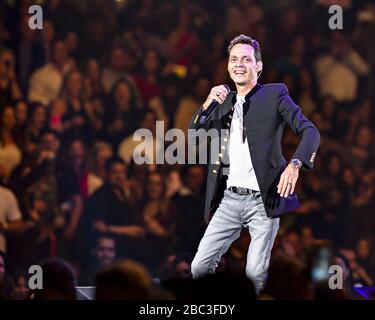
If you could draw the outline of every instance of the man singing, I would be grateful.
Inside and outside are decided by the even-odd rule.
[[[206,220],[212,216],[191,266],[193,278],[197,278],[209,273],[213,273],[221,257],[238,237],[243,227],[249,230],[251,241],[247,255],[246,274],[254,283],[258,293],[264,287],[272,249],[279,226],[280,215],[298,208],[299,202],[294,192],[300,169],[312,170],[320,139],[319,131],[302,113],[300,107],[295,104],[289,95],[287,87],[282,83],[261,85],[257,81],[263,66],[260,47],[257,41],[245,35],[239,35],[231,41],[228,47],[229,58],[228,63],[228,71],[236,87],[237,92],[231,92],[223,85],[213,87],[202,107],[194,114],[189,126],[190,129],[216,129],[219,134],[219,150],[211,151],[207,183],[205,210]],[[299,136],[300,142],[288,166],[282,154],[281,141],[285,123]],[[219,105],[211,111],[214,99]]]

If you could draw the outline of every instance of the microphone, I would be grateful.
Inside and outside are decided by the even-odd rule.
[[[214,98],[208,107],[202,114],[199,123],[200,121],[200,125],[201,124],[205,123],[208,118],[209,118],[213,111],[217,106],[220,103],[215,99]],[[224,86],[229,94],[230,91],[230,87],[228,85],[224,84]]]

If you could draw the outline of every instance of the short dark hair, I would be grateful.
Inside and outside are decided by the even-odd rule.
[[[56,299],[63,300],[74,300],[76,295],[75,291],[75,287],[77,283],[77,280],[74,269],[71,264],[64,260],[60,258],[48,258],[40,263],[43,271],[43,290],[37,289],[34,292],[34,300],[52,300]]]
[[[92,245],[94,249],[98,244],[99,240],[100,239],[110,239],[114,241],[116,248],[116,236],[114,234],[107,232],[103,232],[101,233],[97,233],[92,237],[94,237]]]
[[[51,129],[51,128],[46,127],[44,128],[40,131],[40,137],[44,136],[45,135],[49,135],[49,134],[54,136],[56,139],[61,140],[61,136],[60,133],[55,130]]]
[[[120,157],[116,155],[107,160],[107,161],[105,165],[106,168],[106,172],[109,173],[111,169],[114,164],[118,164],[119,163],[124,165],[125,167],[126,165],[126,164],[124,160]]]
[[[254,56],[257,62],[262,60],[261,49],[259,43],[254,39],[252,37],[242,34],[237,36],[233,39],[230,42],[227,49],[229,55],[232,48],[237,44],[247,44],[253,47],[254,49]]]

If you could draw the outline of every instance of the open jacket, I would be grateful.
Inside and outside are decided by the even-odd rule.
[[[303,164],[302,169],[312,170],[320,141],[320,135],[316,127],[303,115],[300,107],[295,104],[289,95],[287,87],[281,83],[273,84],[258,84],[246,95],[243,107],[243,120],[252,162],[259,186],[266,212],[269,217],[278,217],[284,213],[292,211],[298,208],[300,204],[295,193],[286,198],[280,197],[276,190],[281,175],[287,165],[286,161],[282,154],[281,141],[285,124],[289,125],[293,131],[300,139],[298,146],[292,158],[300,159]],[[211,129],[217,129],[219,134],[208,142],[218,144],[219,148],[208,148],[208,171],[204,217],[208,221],[210,215],[214,213],[220,204],[225,189],[229,163],[228,159],[228,148],[231,121],[236,101],[236,92],[230,91],[222,105],[217,106],[205,121],[201,121],[202,116],[207,112],[201,107],[194,114],[189,125],[189,129],[202,129],[207,131]]]

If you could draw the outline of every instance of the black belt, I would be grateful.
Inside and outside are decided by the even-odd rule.
[[[253,194],[259,192],[254,190],[241,187],[237,187],[231,186],[233,187],[229,187],[228,189],[233,192],[236,193],[243,195]]]

